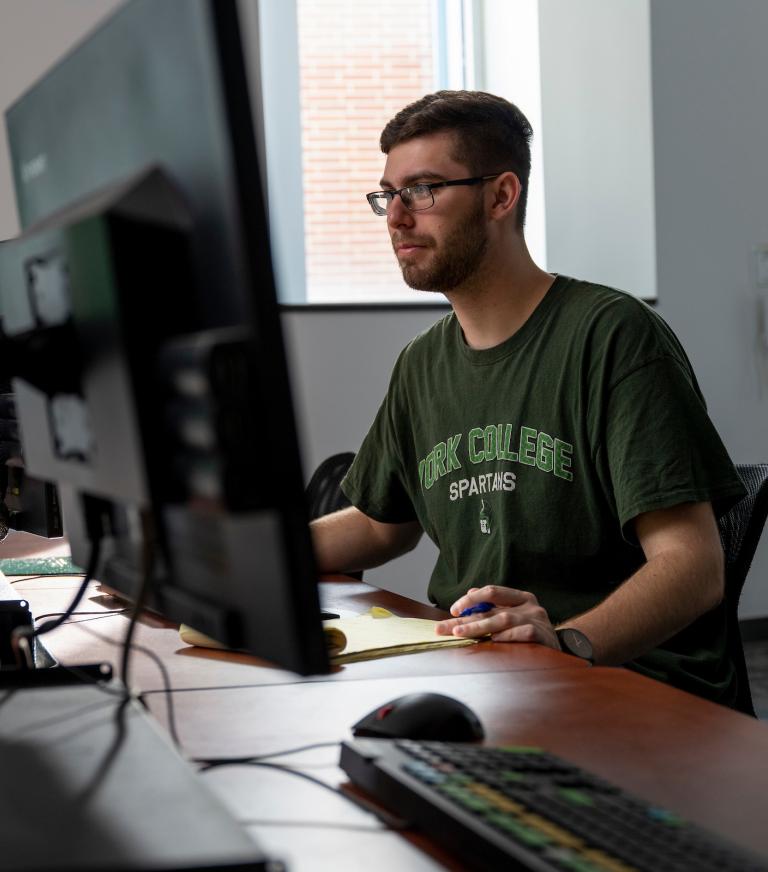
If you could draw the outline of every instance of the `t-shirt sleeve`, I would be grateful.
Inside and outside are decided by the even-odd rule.
[[[629,542],[636,542],[632,520],[642,513],[686,503],[711,501],[718,517],[723,514],[746,492],[721,440],[707,413],[704,402],[680,361],[673,356],[664,356],[634,370],[611,387],[607,407],[604,450],[618,514],[624,536]]]
[[[404,471],[401,439],[406,438],[407,426],[407,414],[399,398],[399,375],[402,357],[395,366],[387,394],[347,474],[341,484],[341,488],[352,504],[373,519],[385,523],[406,523],[417,519],[413,505],[404,486]]]

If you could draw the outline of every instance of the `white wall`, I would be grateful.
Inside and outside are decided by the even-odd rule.
[[[655,173],[659,309],[683,342],[695,368],[712,417],[736,462],[768,462],[768,385],[758,378],[757,293],[750,261],[753,245],[768,242],[768,52],[764,49],[768,27],[768,4],[763,0],[651,0]],[[768,616],[768,537],[765,533],[743,594],[741,617]]]
[[[57,60],[84,35],[118,6],[122,0],[26,0],[3,0],[0,4],[0,115]],[[18,218],[15,206],[4,122],[0,127],[0,240],[12,237],[18,232]]]
[[[624,289],[646,299],[656,297],[655,241],[649,0],[539,0],[543,164],[546,208],[547,268]]]
[[[525,235],[529,251],[536,262],[545,268],[548,262],[545,211],[545,189],[544,185],[540,56],[539,0],[482,0],[481,9],[482,38],[485,49],[478,88],[503,97],[516,105],[528,119],[534,131],[531,147],[531,167],[526,215]]]
[[[294,397],[304,442],[303,451],[306,478],[324,457],[343,451],[357,451],[382,401],[396,357],[409,340],[443,316],[445,312],[415,307],[411,309],[346,312],[330,311],[293,311],[285,313],[283,320],[292,366]],[[426,588],[437,553],[431,541],[424,537],[416,550],[391,564],[365,573],[365,581],[426,602]]]

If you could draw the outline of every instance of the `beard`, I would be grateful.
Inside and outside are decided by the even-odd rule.
[[[484,223],[484,208],[482,199],[478,199],[476,207],[451,231],[438,248],[430,245],[434,250],[432,261],[424,265],[408,264],[401,266],[402,275],[407,285],[413,289],[431,292],[445,292],[450,291],[463,284],[476,273],[485,255],[488,245],[488,238]],[[403,241],[399,239],[392,243]]]

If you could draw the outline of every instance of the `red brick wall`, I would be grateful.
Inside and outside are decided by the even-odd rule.
[[[307,286],[309,302],[392,299],[395,295],[407,298],[415,294],[404,285],[388,240],[385,218],[374,216],[363,195],[378,188],[385,158],[378,146],[380,132],[388,120],[403,106],[434,89],[432,0],[297,0],[300,60]]]

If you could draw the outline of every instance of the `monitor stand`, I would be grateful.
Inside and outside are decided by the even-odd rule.
[[[64,667],[56,660],[38,637],[32,639],[33,666],[20,665],[12,648],[11,636],[16,627],[33,627],[33,619],[27,601],[16,592],[0,572],[0,689],[11,688],[36,687],[106,681],[112,677],[112,666],[106,663],[84,664]]]

